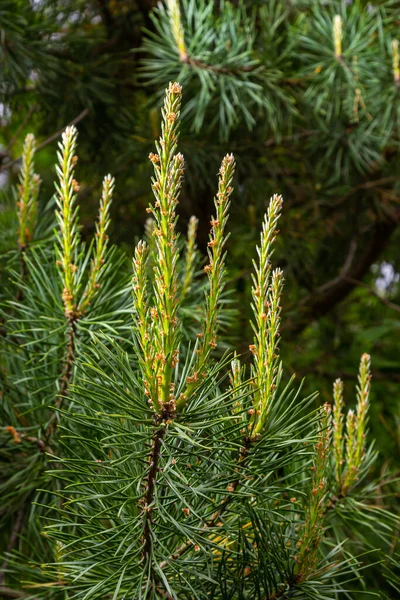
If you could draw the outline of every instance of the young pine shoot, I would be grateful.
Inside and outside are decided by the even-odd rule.
[[[22,167],[19,175],[18,194],[18,221],[19,225],[18,234],[18,242],[20,248],[23,252],[33,238],[37,212],[37,201],[40,184],[40,177],[34,171],[34,158],[36,147],[36,141],[33,134],[28,134],[25,139],[22,158]]]

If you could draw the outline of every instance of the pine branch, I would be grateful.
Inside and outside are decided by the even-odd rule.
[[[69,387],[72,379],[76,352],[77,322],[77,316],[71,316],[68,320],[68,326],[66,350],[66,354],[64,359],[62,373],[59,382],[59,393],[54,405],[54,412],[53,412],[46,430],[46,446],[55,429],[57,420],[58,411],[60,411],[69,393]]]
[[[59,137],[67,128],[77,124],[86,117],[89,113],[89,109],[85,109],[65,126],[47,138],[37,146],[36,151],[38,151],[42,149],[51,143]],[[21,156],[11,161],[0,167],[0,172],[8,169],[21,161],[23,157]]]
[[[152,438],[152,445],[148,460],[148,472],[143,500],[143,512],[144,516],[142,560],[144,564],[144,568],[148,571],[152,588],[156,587],[157,577],[153,562],[153,551],[152,528],[153,522],[152,515],[155,508],[154,504],[155,496],[157,474],[159,469],[159,463],[161,451],[162,441],[166,431],[166,426],[159,427],[162,421],[157,415],[154,418],[156,430]],[[147,595],[150,599],[152,590],[150,588]]]
[[[381,303],[396,312],[400,312],[400,306],[392,302],[385,297],[372,287],[365,283],[351,277],[345,276],[345,280],[346,280],[358,287],[365,289],[372,295],[378,299]]]
[[[196,68],[205,70],[210,71],[216,74],[233,75],[238,75],[241,73],[250,73],[260,68],[260,66],[258,63],[253,65],[243,65],[236,67],[226,67],[209,64],[204,63],[204,62],[189,55],[187,55],[184,59],[180,59],[183,64],[187,64],[193,68]]]
[[[347,262],[346,260],[339,276],[322,285],[307,296],[298,304],[299,316],[296,322],[286,321],[282,329],[284,332],[288,331],[294,335],[299,335],[312,321],[325,315],[335,306],[347,297],[357,285],[355,281],[361,281],[373,264],[388,244],[391,237],[397,229],[399,220],[398,211],[394,211],[390,218],[378,222],[372,226],[369,236],[369,245],[361,256],[356,258],[349,269],[345,269]]]

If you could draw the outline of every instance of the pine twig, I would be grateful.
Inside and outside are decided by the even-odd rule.
[[[400,306],[392,302],[377,292],[374,288],[363,282],[348,276],[344,276],[344,279],[350,283],[351,283],[358,287],[361,287],[377,298],[380,302],[392,310],[400,313]]]
[[[54,412],[53,412],[46,430],[46,438],[48,441],[55,429],[57,417],[57,413],[62,407],[65,400],[68,395],[69,385],[72,378],[76,348],[76,331],[77,319],[73,317],[69,319],[68,325],[67,344],[66,355],[63,366],[63,370],[59,382],[59,393],[54,406]]]
[[[239,67],[225,67],[208,64],[201,60],[192,57],[188,52],[185,41],[184,30],[179,4],[179,0],[167,0],[167,6],[172,36],[174,40],[178,53],[180,62],[190,67],[208,71],[218,75],[238,75],[244,73],[252,72],[261,67],[258,61],[253,64]]]
[[[84,109],[83,111],[62,128],[47,138],[37,146],[36,150],[38,151],[42,149],[58,138],[68,127],[78,124],[82,120],[89,114],[89,109]],[[22,160],[22,156],[21,156],[13,160],[0,167],[0,172],[8,169]]]
[[[153,521],[152,518],[154,498],[158,468],[161,452],[162,440],[166,431],[165,425],[160,427],[159,426],[162,421],[157,415],[154,419],[157,427],[152,439],[151,451],[148,460],[149,468],[146,480],[146,488],[143,500],[144,525],[143,530],[143,542],[142,559],[145,566],[149,566],[150,578],[152,585],[156,585],[156,576],[152,560],[152,550],[153,546],[151,533]]]

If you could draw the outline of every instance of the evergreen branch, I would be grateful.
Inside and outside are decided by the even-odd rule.
[[[194,57],[189,54],[185,42],[184,29],[179,4],[179,0],[166,0],[170,23],[171,31],[178,53],[180,62],[194,68],[200,69],[212,72],[217,75],[222,74],[238,75],[241,72],[246,73],[254,71],[260,67],[259,63],[248,65],[241,65],[237,67],[219,66],[205,63],[205,62]]]
[[[23,440],[35,444],[39,448],[41,452],[46,453],[53,453],[50,447],[46,445],[46,443],[41,439],[34,436],[27,435],[25,432],[18,431],[15,427],[11,426],[7,426],[5,429],[12,435],[14,443],[19,444]]]
[[[144,568],[148,571],[152,588],[156,586],[157,577],[153,562],[153,549],[152,528],[153,522],[152,515],[155,508],[154,504],[155,496],[157,474],[159,470],[159,463],[161,451],[162,440],[166,431],[166,426],[158,427],[162,421],[157,415],[154,418],[156,430],[153,435],[151,449],[148,460],[148,472],[145,485],[145,491],[143,499],[143,517],[144,521],[143,530],[143,542],[142,559],[144,564]],[[152,590],[149,588],[147,595],[150,599]]]
[[[167,7],[169,15],[171,30],[174,40],[176,44],[181,62],[187,62],[188,56],[184,36],[184,32],[179,4],[179,0],[166,0]]]
[[[32,595],[27,593],[20,590],[15,589],[0,585],[0,596],[2,596],[6,598],[14,598],[18,599],[19,598],[23,599],[25,598],[31,600],[35,600],[32,596]]]
[[[230,388],[232,397],[234,401],[232,405],[232,412],[238,415],[238,419],[242,422],[247,425],[246,418],[244,412],[243,399],[244,401],[243,388],[243,380],[245,373],[245,367],[242,368],[240,361],[235,354],[231,363],[230,380]],[[242,433],[246,431],[247,430],[243,430]]]
[[[80,188],[74,177],[74,167],[77,161],[76,149],[77,143],[77,129],[71,125],[62,134],[62,139],[59,143],[60,150],[57,154],[58,160],[56,167],[59,183],[55,185],[58,193],[57,202],[58,211],[56,213],[59,229],[57,233],[58,243],[57,252],[58,260],[56,261],[63,286],[62,299],[64,306],[64,313],[67,320],[67,329],[66,352],[63,364],[61,376],[59,380],[59,394],[55,404],[54,411],[51,417],[46,430],[46,439],[48,440],[54,431],[57,418],[57,410],[61,409],[67,395],[70,382],[72,378],[76,347],[77,322],[79,317],[78,304],[78,264],[77,266],[79,239],[77,209],[75,205],[76,195]]]
[[[210,533],[210,529],[217,526],[221,518],[228,508],[230,503],[235,499],[234,493],[237,489],[241,481],[239,475],[228,486],[229,496],[226,496],[221,503],[220,507],[215,511],[210,520],[205,523],[197,533],[200,537]],[[190,540],[182,544],[165,560],[160,563],[160,568],[163,569],[174,560],[175,560],[181,556],[192,546],[192,542]],[[243,467],[245,462],[247,459],[253,440],[247,436],[243,438],[243,445],[240,450],[237,465]]]
[[[355,458],[358,465],[360,466],[365,453],[366,439],[366,430],[368,418],[369,399],[371,384],[371,359],[368,354],[364,353],[361,358],[357,390],[357,412],[356,416],[357,422],[357,449]]]
[[[399,87],[400,85],[400,61],[399,44],[399,40],[395,39],[396,40],[392,40],[392,58],[393,62],[392,66],[393,72],[393,78],[395,82]]]
[[[67,337],[66,354],[64,359],[62,373],[59,382],[59,391],[58,396],[55,402],[54,410],[51,417],[46,430],[46,439],[48,441],[55,429],[57,418],[57,413],[62,407],[69,393],[69,386],[72,379],[76,349],[76,339],[77,333],[76,329],[77,323],[77,317],[73,316],[68,319],[68,328]]]
[[[342,17],[339,15],[335,15],[333,22],[333,37],[335,57],[339,60],[342,56],[342,35],[343,37],[342,28]]]
[[[182,63],[187,64],[193,68],[196,68],[209,71],[217,75],[237,75],[241,73],[250,73],[255,71],[260,68],[260,64],[258,63],[250,65],[243,65],[235,67],[227,67],[208,64],[204,62],[189,55],[187,55],[184,60],[180,59]]]

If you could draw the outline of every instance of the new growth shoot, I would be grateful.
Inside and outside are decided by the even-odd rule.
[[[252,306],[254,317],[253,328],[255,336],[254,341],[250,348],[253,355],[253,365],[251,369],[252,383],[254,390],[254,405],[250,411],[251,417],[249,428],[251,435],[258,435],[266,423],[275,395],[279,377],[279,358],[278,353],[280,314],[281,310],[280,299],[283,283],[283,273],[279,268],[271,272],[271,265],[272,247],[278,232],[277,227],[278,220],[281,213],[283,201],[281,196],[275,194],[271,199],[267,213],[264,218],[260,245],[257,249],[258,261],[254,261],[254,268],[252,294]]]
[[[19,224],[18,241],[20,249],[24,250],[33,239],[34,227],[36,222],[37,210],[37,201],[40,184],[40,177],[34,171],[34,156],[36,148],[36,141],[33,134],[28,134],[25,139],[23,151],[21,171],[19,175],[18,194],[18,220]]]
[[[178,138],[178,123],[180,111],[182,91],[179,83],[172,83],[168,88],[162,112],[163,117],[161,138],[156,145],[157,153],[150,153],[149,157],[154,167],[154,177],[151,184],[156,202],[147,209],[154,219],[153,235],[155,242],[154,257],[154,304],[145,315],[142,306],[138,304],[138,299],[143,302],[146,294],[139,291],[134,295],[135,305],[139,319],[141,349],[146,352],[142,360],[145,374],[144,386],[150,403],[158,413],[166,412],[172,415],[176,408],[173,377],[175,368],[179,359],[179,345],[181,337],[178,316],[179,301],[178,296],[178,276],[177,267],[179,256],[176,228],[176,212],[184,168],[184,158],[180,153],[176,153]],[[135,271],[135,276],[142,285],[147,286],[147,280],[143,270],[144,246],[136,257],[139,262],[139,271]],[[151,347],[147,342],[147,337],[152,339]]]

